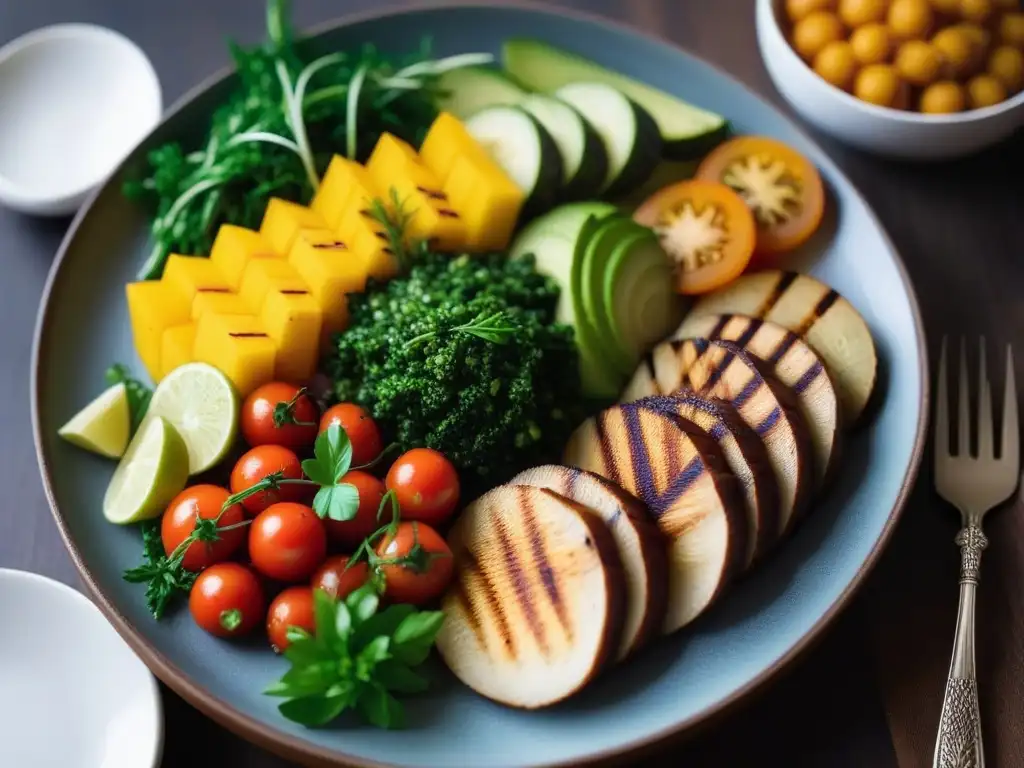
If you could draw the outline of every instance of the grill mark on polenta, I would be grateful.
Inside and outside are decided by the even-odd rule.
[[[823,317],[839,298],[839,294],[833,289],[829,289],[825,294],[803,320],[798,328],[795,332],[802,336],[806,335],[810,329],[817,321]]]
[[[535,496],[530,488],[524,486],[518,489],[521,517],[529,539],[534,564],[540,575],[542,584],[561,625],[571,643],[572,637],[571,626],[566,611],[566,605],[559,591],[556,575],[545,550],[543,537],[539,528],[533,503]]]
[[[268,334],[260,332],[236,332],[234,333],[229,333],[228,336],[232,338],[266,338]]]
[[[455,211],[451,209],[447,208],[439,208],[437,211],[439,216],[443,218],[447,218],[456,219],[460,218],[459,214]]]
[[[231,289],[227,287],[197,287],[197,293],[231,293]]]
[[[344,249],[347,250],[347,246],[344,242],[337,240],[334,241],[314,244],[313,244],[312,248],[319,250],[340,250]]]
[[[502,551],[508,576],[515,590],[517,600],[522,608],[527,622],[538,646],[544,656],[548,655],[549,650],[544,633],[544,629],[535,606],[530,583],[526,573],[512,545],[509,533],[504,523],[498,516],[493,519],[494,532]]]
[[[824,369],[823,365],[820,360],[816,360],[801,376],[793,386],[793,390],[797,395],[801,394],[823,373]]]
[[[487,637],[477,611],[477,607],[474,603],[470,591],[465,587],[464,580],[470,571],[464,568],[460,571],[458,576],[453,582],[451,589],[451,595],[459,605],[464,616],[467,624],[475,636],[479,645],[488,650]]]
[[[768,314],[798,277],[798,273],[792,272],[781,272],[778,280],[760,307],[752,314],[757,317],[762,318],[766,317]]]
[[[508,618],[504,612],[504,604],[500,599],[497,591],[489,577],[480,566],[474,554],[466,550],[463,555],[463,567],[465,571],[473,573],[479,581],[486,598],[487,604],[490,608],[496,626],[497,632],[503,644],[513,659],[516,655],[516,648],[514,642],[514,636],[511,630]]]
[[[778,364],[782,359],[792,348],[798,339],[797,335],[792,332],[787,332],[776,346],[772,353],[769,357],[767,361],[774,366]]]
[[[621,484],[621,477],[612,446],[609,442],[604,420],[607,417],[608,411],[600,413],[594,418],[595,434],[599,448],[600,458],[602,462],[603,474],[614,482]]]
[[[657,488],[654,480],[653,471],[643,438],[638,409],[633,408],[621,409],[622,418],[627,432],[627,449],[630,459],[635,488],[640,496],[644,498],[657,496]]]
[[[278,292],[284,295],[305,295],[309,294],[309,291],[304,289],[283,289]]]
[[[776,406],[756,427],[756,431],[758,435],[763,437],[765,435],[777,424],[782,416],[782,411],[780,407]]]
[[[447,194],[442,191],[422,186],[417,186],[416,189],[422,193],[428,198],[434,200],[447,200],[448,198]]]

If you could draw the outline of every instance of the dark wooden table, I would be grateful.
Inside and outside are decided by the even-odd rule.
[[[650,765],[890,768],[917,768],[929,765],[955,614],[957,561],[954,514],[935,500],[927,467],[891,546],[865,589],[816,649],[754,701]],[[942,333],[984,335],[1001,344],[1022,337],[1024,318],[1024,141],[1019,137],[980,157],[946,165],[904,166],[862,156],[822,138],[823,143],[873,205],[907,263],[920,297],[933,356]],[[0,566],[32,570],[78,585],[46,506],[31,445],[28,389],[31,335],[44,279],[68,221],[37,221],[0,210],[0,449],[5,494],[0,509]],[[116,28],[136,40],[151,57],[162,80],[166,104],[227,62],[226,36],[249,42],[262,36],[262,3],[257,0],[178,0],[162,3],[127,0],[0,1],[0,44],[38,26],[63,21],[88,21]],[[1024,654],[1020,641],[1024,616],[1017,594],[1024,575],[1024,518],[1018,504],[986,522],[992,543],[985,557],[978,648],[989,768],[1010,768],[1024,764]],[[719,65],[781,105],[760,60],[755,39],[752,0],[563,0],[562,5],[606,14],[667,37]],[[165,767],[174,768],[199,760],[247,768],[282,768],[286,763],[235,738],[167,691]],[[295,20],[299,28],[376,4],[368,0],[295,0]]]

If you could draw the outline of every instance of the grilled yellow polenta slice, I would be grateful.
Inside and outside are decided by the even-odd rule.
[[[313,211],[321,216],[327,228],[334,229],[338,226],[342,218],[351,207],[366,206],[374,199],[382,196],[374,184],[370,175],[365,167],[351,160],[335,155],[332,159],[310,206]]]
[[[626,602],[622,636],[614,657],[621,659],[638,650],[660,632],[667,600],[668,572],[666,543],[644,503],[604,478],[581,469],[555,465],[543,465],[523,471],[510,480],[510,485],[526,485],[550,490],[584,506],[601,517],[607,525],[615,541],[624,571],[626,586]]]
[[[162,372],[164,377],[179,366],[193,361],[194,342],[196,333],[196,324],[191,322],[186,324],[176,326],[166,329],[163,334],[161,364]]]
[[[570,437],[563,460],[566,465],[585,469],[611,480],[646,503],[668,541],[669,575],[667,608],[662,630],[667,634],[687,625],[705,611],[742,568],[746,549],[747,522],[738,482],[725,463],[714,440],[679,417],[629,405],[615,406],[585,421]]]
[[[192,303],[192,320],[196,321],[208,312],[219,314],[251,314],[250,308],[238,293],[228,292],[230,293],[198,293]]]
[[[220,315],[207,313],[197,323],[193,355],[195,361],[208,363],[219,369],[231,380],[239,394],[244,398],[257,387],[274,379],[276,345],[258,318],[252,315]]]
[[[432,250],[447,252],[459,251],[465,247],[467,235],[465,224],[434,175],[422,165],[410,165],[403,176],[394,177],[392,184],[397,199],[409,217],[406,233],[411,240],[425,240],[429,242]]]
[[[385,132],[380,135],[372,153],[366,164],[366,169],[378,194],[387,194],[389,186],[393,179],[406,176],[409,168],[420,164],[420,160],[414,148],[391,133]]]
[[[308,287],[291,264],[286,259],[274,259],[270,260],[254,260],[247,265],[238,293],[252,314],[258,315],[262,308],[264,300],[272,290],[308,291]]]
[[[464,227],[465,249],[472,251],[493,251],[506,249],[511,239],[525,198],[519,187],[489,158],[473,155],[458,155],[442,187],[453,210],[457,211],[461,217]]]
[[[494,164],[483,148],[472,136],[461,121],[449,112],[441,112],[435,119],[421,145],[419,152],[420,159],[434,174],[442,185],[446,183],[458,157],[467,156],[484,163]]]
[[[345,215],[336,230],[340,239],[348,245],[351,251],[359,260],[367,276],[380,280],[390,279],[398,273],[399,266],[394,252],[390,246],[388,236],[382,225],[373,217],[368,208],[352,207]]]
[[[282,258],[286,258],[300,229],[307,228],[322,228],[327,226],[323,217],[311,208],[273,196],[268,202],[261,224],[260,233],[271,249]]]
[[[232,290],[237,291],[240,284],[243,271],[249,260],[256,258],[278,258],[284,254],[277,254],[264,238],[258,232],[239,226],[224,223],[219,229],[211,250],[209,260],[216,265]]]
[[[480,694],[510,706],[533,709],[551,705],[579,691],[615,658],[621,635],[626,596],[625,577],[616,544],[604,520],[593,511],[550,490],[520,485],[505,485],[491,490],[464,510],[447,537],[455,565],[455,580],[441,602],[446,617],[437,639],[437,647],[450,669],[460,680]]]
[[[363,261],[350,251],[345,243],[328,229],[305,229],[299,233],[288,259],[300,277],[309,288],[322,313],[321,348],[327,348],[332,335],[344,330],[348,324],[347,294],[364,291],[367,277]]]
[[[173,286],[162,281],[141,281],[126,284],[126,295],[134,343],[137,354],[153,381],[158,382],[163,376],[161,361],[164,330],[190,321],[190,302]]]
[[[307,288],[272,290],[265,296],[259,316],[260,320],[277,347],[274,366],[275,379],[298,384],[305,384],[314,374],[320,350],[322,315],[320,307]]]

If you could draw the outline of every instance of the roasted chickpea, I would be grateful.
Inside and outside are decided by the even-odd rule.
[[[887,22],[890,30],[895,37],[902,39],[924,39],[932,28],[933,20],[933,14],[927,0],[893,0],[889,8]]]
[[[850,37],[849,41],[854,54],[858,61],[863,65],[881,63],[888,59],[891,48],[891,43],[889,29],[883,24],[876,23],[864,25],[855,30]]]
[[[839,0],[839,17],[849,28],[854,29],[866,24],[884,20],[888,3],[884,0]]]
[[[863,101],[880,106],[891,107],[897,106],[899,102],[900,92],[903,86],[894,68],[885,64],[874,64],[863,68],[857,75],[854,85],[854,94]]]
[[[964,20],[977,23],[984,23],[988,18],[992,12],[992,4],[991,0],[960,0],[959,14]]]
[[[1015,93],[1024,88],[1024,53],[1015,47],[1004,45],[993,50],[988,61],[987,71],[1001,82],[1009,93]]]
[[[941,56],[935,47],[926,42],[918,40],[911,40],[902,44],[898,50],[895,59],[895,67],[901,78],[912,85],[925,86],[935,81],[939,76],[943,62]]]
[[[989,31],[975,23],[965,22],[951,27],[961,32],[970,42],[972,47],[968,68],[969,73],[975,73],[983,68],[992,37]]]
[[[999,21],[998,27],[1000,38],[1005,43],[1016,46],[1019,48],[1024,48],[1024,12],[1006,12]]]
[[[942,56],[945,63],[944,69],[946,77],[955,78],[968,76],[975,61],[975,48],[969,35],[962,29],[955,27],[949,27],[939,31],[932,39],[932,44]]]
[[[816,11],[807,16],[795,25],[793,32],[793,42],[795,50],[804,58],[809,61],[827,44],[842,39],[844,30],[842,24],[836,15],[826,11]]]
[[[966,85],[968,103],[971,109],[975,109],[992,106],[1006,100],[1008,94],[1006,89],[1000,80],[988,74],[976,75]]]
[[[801,20],[809,14],[819,10],[830,11],[834,10],[836,6],[836,0],[786,0],[786,13],[791,22],[795,23]]]
[[[844,90],[849,90],[857,70],[858,65],[851,46],[848,42],[840,40],[831,42],[821,49],[814,59],[813,64],[814,71],[825,80],[835,86]]]
[[[944,114],[960,112],[965,108],[966,100],[963,90],[958,83],[951,81],[942,81],[928,86],[923,92],[920,98],[920,112],[928,114]]]

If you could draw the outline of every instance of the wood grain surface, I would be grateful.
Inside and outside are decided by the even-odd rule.
[[[769,690],[690,740],[644,761],[645,766],[885,768],[928,766],[952,641],[957,595],[956,515],[936,498],[926,468],[888,553],[864,590],[821,643]],[[818,137],[871,203],[906,261],[920,298],[933,357],[942,334],[988,335],[991,360],[997,345],[1020,339],[1024,320],[1024,142],[1018,137],[979,157],[950,164],[902,165],[870,158]],[[31,570],[78,584],[46,507],[31,445],[28,386],[31,336],[43,283],[67,221],[36,221],[0,210],[0,455],[5,494],[0,509],[0,566]],[[0,1],[0,44],[45,23],[91,21],[118,29],[137,41],[153,60],[164,87],[165,103],[227,63],[226,36],[249,42],[262,36],[262,3],[255,0],[177,0],[171,4],[129,0]],[[977,649],[988,768],[1014,768],[1024,763],[1024,615],[1019,598],[1024,570],[1024,518],[1019,502],[985,520],[991,543],[983,561]],[[756,48],[752,0],[581,0],[556,4],[606,14],[667,38],[719,65],[786,109],[771,86]],[[174,695],[166,693],[166,767],[225,764],[242,768],[281,768],[288,764],[247,744],[211,723]],[[300,28],[379,4],[368,0],[295,0],[295,21]],[[416,6],[415,0],[385,5]]]

